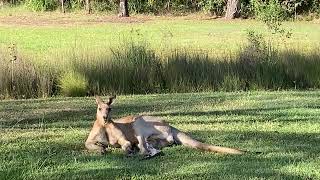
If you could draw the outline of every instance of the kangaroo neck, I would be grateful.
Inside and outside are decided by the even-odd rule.
[[[104,126],[108,128],[110,128],[114,127],[114,122],[111,120],[106,120],[108,121],[104,122]]]
[[[96,122],[97,122],[100,127],[101,125],[101,127],[105,125],[105,122],[103,118],[98,116],[96,116]]]

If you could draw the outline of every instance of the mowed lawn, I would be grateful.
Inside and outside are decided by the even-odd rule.
[[[14,12],[6,10],[0,10],[0,46],[7,47],[15,43],[19,52],[26,52],[32,54],[39,54],[44,55],[48,54],[52,51],[67,50],[76,51],[80,49],[84,51],[92,51],[98,49],[106,49],[130,41],[139,41],[147,44],[151,49],[155,49],[158,53],[162,53],[172,49],[188,49],[205,50],[210,52],[215,55],[224,55],[228,56],[230,52],[236,52],[247,42],[246,37],[247,30],[254,30],[267,36],[267,40],[272,39],[276,41],[275,46],[298,49],[302,51],[319,49],[320,33],[320,24],[318,20],[309,22],[302,21],[292,22],[285,22],[283,27],[287,30],[292,32],[292,37],[289,39],[280,39],[276,36],[271,38],[266,28],[266,26],[256,20],[241,20],[227,21],[223,19],[214,19],[209,16],[164,17],[134,15],[130,18],[119,19],[114,15],[108,15],[98,14],[87,16],[80,13],[63,14],[54,12],[52,13],[32,13]]]
[[[164,156],[140,162],[140,156],[126,158],[120,150],[114,149],[105,156],[85,151],[84,143],[94,120],[96,111],[94,97],[78,98],[58,98],[23,100],[10,100],[0,101],[0,179],[320,179],[320,144],[320,91],[302,91],[258,92],[174,94],[152,95],[119,96],[115,102],[113,114],[114,118],[137,114],[148,114],[162,117],[176,127],[188,133],[197,139],[213,144],[234,147],[254,152],[259,150],[263,154],[247,154],[239,156],[227,155],[221,155],[189,149],[181,146],[163,148]]]

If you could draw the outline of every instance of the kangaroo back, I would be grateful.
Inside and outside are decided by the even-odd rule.
[[[225,147],[216,146],[204,143],[201,142],[196,140],[184,133],[173,127],[172,126],[172,131],[174,139],[177,142],[175,143],[181,144],[188,147],[201,150],[207,151],[220,153],[227,154],[242,154],[245,152],[243,151],[231,148]]]

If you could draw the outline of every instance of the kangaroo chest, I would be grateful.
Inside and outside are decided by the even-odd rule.
[[[123,135],[121,131],[116,128],[113,124],[107,124],[105,128],[106,128],[106,133],[108,137],[109,143],[109,144],[114,145],[118,145],[118,142],[120,138],[122,138]]]

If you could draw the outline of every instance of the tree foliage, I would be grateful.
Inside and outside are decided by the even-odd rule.
[[[129,0],[128,3],[129,12],[134,13],[161,14],[176,14],[198,12],[203,12],[208,13],[213,15],[224,16],[226,10],[227,0]],[[293,17],[299,14],[320,13],[320,0],[278,0],[277,4],[281,9],[286,17]],[[26,4],[30,9],[38,11],[48,11],[55,10],[59,8],[60,4],[58,0],[3,0],[5,4],[15,5]],[[119,5],[119,0],[95,0],[91,2],[92,4],[93,11],[104,11],[117,12]],[[254,15],[254,9],[255,5],[260,2],[267,3],[273,0],[241,0],[241,15],[246,17]],[[66,4],[66,8],[70,11],[76,9],[85,9],[85,0],[64,0]]]

